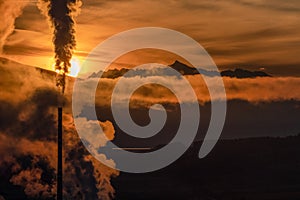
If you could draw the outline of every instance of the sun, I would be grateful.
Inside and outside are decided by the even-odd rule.
[[[77,57],[73,57],[70,62],[71,64],[70,73],[69,71],[69,76],[76,77],[77,77],[78,74],[80,70],[80,64],[81,64],[79,59]]]
[[[69,69],[69,73],[67,73],[67,75],[73,77],[77,77],[78,74],[81,68],[81,66],[82,60],[77,57],[73,57],[70,62],[71,66]],[[52,70],[55,70],[55,71],[56,73],[60,73],[60,71],[55,69],[55,62],[53,58],[52,57],[49,61]]]

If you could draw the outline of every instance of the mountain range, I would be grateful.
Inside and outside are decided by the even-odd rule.
[[[189,66],[183,63],[176,60],[173,64],[169,65],[169,66],[177,71],[182,75],[186,76],[187,75],[193,75],[200,74],[211,77],[217,76],[221,75],[222,77],[241,78],[247,78],[266,77],[270,77],[272,76],[262,71],[251,71],[243,69],[238,68],[234,70],[225,70],[220,72],[216,71],[211,71],[199,68],[197,69]],[[119,69],[110,69],[106,71],[99,71],[98,73],[94,73],[89,76],[91,78],[99,78],[100,76],[103,78],[110,78],[112,79],[117,78],[123,76],[127,77],[142,76],[154,76],[158,74],[162,75],[169,76],[171,75],[169,71],[165,68],[161,68],[153,70],[149,69],[135,69],[131,70],[127,68],[123,68]]]

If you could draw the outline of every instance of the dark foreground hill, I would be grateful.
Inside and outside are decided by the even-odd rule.
[[[233,140],[227,140],[219,141],[213,151],[205,159],[198,159],[197,155],[200,147],[200,143],[195,143],[181,158],[171,165],[158,171],[144,174],[135,174],[121,173],[119,177],[114,180],[114,185],[117,189],[116,194],[117,199],[199,199],[210,200],[214,199],[219,200],[250,200],[300,199],[300,135],[283,138],[260,138]]]

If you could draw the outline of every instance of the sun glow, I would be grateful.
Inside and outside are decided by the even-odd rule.
[[[77,77],[78,74],[80,70],[81,66],[81,60],[79,58],[75,57],[73,57],[70,62],[71,64],[71,68],[70,66],[69,73],[66,75],[73,77]],[[57,74],[58,73],[63,73],[63,71],[55,70]],[[53,69],[55,69],[55,64],[52,64],[52,70]],[[53,63],[54,62],[53,59],[50,61]]]
[[[70,76],[75,77],[77,76],[80,70],[80,60],[78,58],[74,57],[71,59],[71,66],[69,74]]]

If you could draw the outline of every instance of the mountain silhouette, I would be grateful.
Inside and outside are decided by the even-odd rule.
[[[233,77],[238,78],[247,78],[264,77],[271,77],[270,75],[262,71],[250,71],[238,68],[234,70],[226,70],[221,72],[221,76]]]
[[[189,66],[177,60],[175,62],[168,66],[178,71],[181,75],[195,75],[200,74],[211,77],[218,76],[228,77],[235,78],[246,78],[267,77],[271,77],[270,75],[262,71],[250,71],[242,69],[228,70],[223,71],[220,73],[217,71],[213,71],[202,69],[201,67],[195,68]],[[96,73],[95,72],[90,75],[89,78],[99,78],[100,76],[103,78],[110,78],[112,79],[124,76],[125,74],[125,77],[146,76],[154,76],[158,74],[162,74],[166,76],[170,76],[169,71],[164,68],[159,68],[161,69],[153,71],[150,69],[133,69],[131,70],[127,68],[122,68],[120,69],[110,69],[106,71],[100,71]]]

